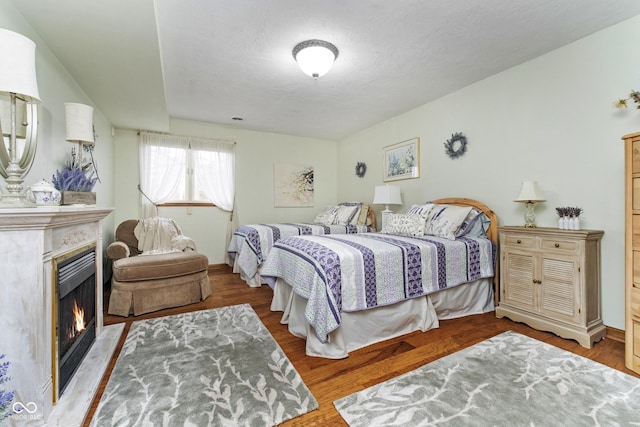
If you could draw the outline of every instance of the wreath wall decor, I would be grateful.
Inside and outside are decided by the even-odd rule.
[[[367,168],[365,163],[363,162],[357,162],[355,168],[355,173],[359,178],[363,178],[365,176]]]
[[[454,133],[451,138],[444,143],[445,152],[451,159],[455,159],[461,157],[466,153],[467,147],[467,140],[465,136],[461,133]]]

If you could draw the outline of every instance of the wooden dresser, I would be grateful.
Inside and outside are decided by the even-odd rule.
[[[623,137],[625,144],[625,363],[626,367],[640,374],[640,133],[634,133]]]
[[[605,337],[606,329],[601,320],[600,274],[600,242],[604,232],[597,230],[562,230],[554,228],[527,228],[520,226],[499,227],[500,261],[500,287],[499,304],[496,308],[497,317],[506,317],[538,329],[552,332],[564,338],[574,339],[584,347],[591,348],[592,344]]]

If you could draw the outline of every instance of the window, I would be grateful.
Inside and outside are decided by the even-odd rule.
[[[229,142],[151,133],[141,133],[140,150],[140,177],[142,197],[143,213],[145,217],[156,214],[155,207],[165,204],[187,204],[212,203],[229,212],[232,208],[235,188],[234,179],[234,144]]]

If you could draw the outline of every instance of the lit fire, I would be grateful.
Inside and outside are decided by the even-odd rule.
[[[74,301],[74,306],[73,310],[74,318],[74,324],[72,336],[74,336],[78,333],[85,329],[86,325],[84,319],[84,309],[79,309],[75,300]]]

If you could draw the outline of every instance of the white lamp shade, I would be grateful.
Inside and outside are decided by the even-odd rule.
[[[65,103],[66,125],[66,140],[70,142],[85,143],[94,143],[93,122],[93,107],[87,105],[76,103]]]
[[[546,202],[540,190],[536,181],[524,181],[522,184],[521,190],[519,195],[515,202]]]
[[[385,204],[383,205],[398,204],[396,205],[402,204],[401,194],[399,186],[389,185],[383,185],[381,186],[376,186],[375,189],[373,204]]]
[[[3,59],[0,69],[0,93],[5,94],[14,93],[20,98],[28,102],[40,102],[37,83],[35,61],[35,43],[22,35],[5,29],[0,29],[0,55]]]
[[[11,104],[9,99],[4,99],[0,98],[0,126],[3,136],[10,136],[11,130]],[[27,127],[22,124],[26,122],[26,103],[21,101],[16,101],[16,138],[25,139],[27,132]]]

